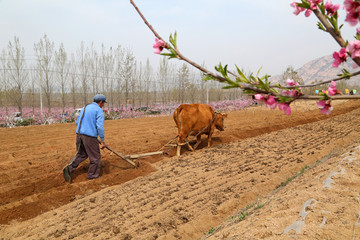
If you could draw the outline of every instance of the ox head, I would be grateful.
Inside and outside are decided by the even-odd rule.
[[[214,121],[215,125],[216,128],[221,131],[224,131],[224,120],[227,116],[227,114],[225,113],[217,113]]]

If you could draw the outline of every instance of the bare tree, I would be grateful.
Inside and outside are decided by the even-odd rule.
[[[131,76],[130,81],[131,95],[132,101],[131,99],[132,103],[132,108],[135,109],[136,96],[137,86],[137,80],[136,80],[138,76],[137,71],[137,64],[136,60],[134,65],[132,77]]]
[[[88,92],[89,88],[88,83],[88,77],[90,61],[89,58],[89,52],[88,48],[85,48],[85,45],[83,41],[82,40],[80,48],[78,49],[77,54],[79,65],[78,69],[80,74],[80,78],[81,82],[80,82],[82,93],[83,105],[86,105],[88,102]]]
[[[97,94],[99,91],[98,80],[100,69],[100,58],[98,53],[94,47],[93,43],[91,44],[90,55],[90,68],[91,78],[90,76],[91,82],[91,92],[93,96]]]
[[[223,84],[219,82],[216,82],[216,86],[215,91],[216,93],[216,97],[215,101],[219,101],[223,100],[223,96],[224,92],[223,93],[222,88]]]
[[[168,101],[169,87],[169,62],[167,58],[161,58],[160,61],[159,69],[157,74],[157,78],[158,78],[160,82],[160,86],[162,103],[166,103]]]
[[[40,86],[44,91],[46,97],[48,110],[48,113],[51,113],[51,102],[52,92],[54,87],[54,83],[52,78],[53,72],[53,61],[54,47],[54,43],[49,40],[46,34],[45,34],[41,40],[37,43],[34,44],[34,50],[37,57],[38,66],[41,71],[41,76],[43,76],[43,80],[44,80]]]
[[[25,57],[25,49],[20,45],[19,38],[14,37],[14,42],[9,41],[8,46],[8,65],[10,76],[9,74],[10,80],[10,86],[12,93],[11,97],[17,107],[19,112],[22,113],[23,106],[22,103],[24,91],[26,87],[28,78],[27,77]]]
[[[152,85],[152,91],[153,95],[152,100],[152,104],[156,103],[157,101],[157,93],[158,95],[157,89],[158,91],[157,85],[157,81],[153,81],[151,85]]]
[[[189,81],[186,87],[186,95],[185,95],[187,100],[188,100],[192,103],[194,103],[198,101],[198,93],[199,91],[197,86],[194,80],[194,79],[195,79],[195,76],[193,72],[190,73],[190,78],[193,79],[193,81],[191,82]]]
[[[209,103],[208,98],[209,100],[209,85],[208,81],[201,80],[206,76],[205,75],[203,72],[199,71],[199,75],[200,79],[201,79],[199,87],[200,89],[200,102],[208,104]],[[205,63],[203,63],[202,66],[203,67],[205,68]]]
[[[187,64],[183,63],[181,67],[179,68],[177,72],[178,79],[178,102],[180,103],[184,103],[185,99],[185,94],[187,86],[188,88],[189,82],[189,68]]]
[[[150,95],[150,86],[152,79],[152,69],[150,64],[149,59],[147,59],[145,68],[144,73],[144,78],[143,76],[144,81],[143,84],[146,92],[145,95],[146,106],[149,107]]]
[[[69,70],[69,65],[67,55],[63,44],[61,42],[61,44],[58,51],[55,51],[55,66],[57,75],[57,79],[60,86],[61,94],[61,96],[62,114],[64,114],[66,105],[66,98],[67,88],[66,88],[68,80]]]
[[[115,54],[115,73],[114,73],[116,80],[116,93],[117,107],[120,107],[121,105],[122,87],[123,74],[122,69],[123,69],[122,64],[124,61],[124,52],[123,48],[119,45],[115,50],[114,52]]]
[[[77,105],[76,97],[77,87],[76,88],[77,84],[77,65],[76,63],[74,54],[71,55],[70,72],[71,72],[70,77],[70,82],[71,86],[70,91],[72,100],[73,108],[75,109]]]
[[[138,99],[139,105],[141,108],[142,104],[143,96],[145,90],[143,82],[144,75],[143,74],[143,69],[142,64],[140,61],[139,68],[137,78],[137,82],[136,82],[138,90]]]
[[[106,52],[105,47],[106,46],[102,45],[102,53],[101,60],[102,58],[101,65],[103,81],[102,87],[103,87],[102,91],[105,95],[106,92],[108,94],[109,104],[111,108],[114,104],[114,80],[113,75],[115,62],[114,59],[112,47],[107,51]]]
[[[1,89],[0,87],[1,93],[1,100],[2,106],[5,106],[6,115],[8,115],[8,98],[9,82],[9,78],[7,66],[7,55],[5,50],[2,50],[1,59],[1,67],[0,76],[1,82],[0,80],[1,85]]]
[[[124,84],[123,88],[125,92],[125,98],[126,106],[128,103],[131,86],[132,79],[134,76],[134,74],[135,58],[131,50],[129,49],[127,49],[124,56],[122,66],[122,77],[124,80]]]
[[[38,79],[38,72],[36,70],[36,66],[32,66],[34,67],[31,67],[30,82],[30,87],[29,91],[30,97],[30,105],[31,105],[33,117],[35,115],[36,99],[36,83]]]

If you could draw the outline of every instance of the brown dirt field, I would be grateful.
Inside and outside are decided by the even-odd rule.
[[[88,160],[81,164],[75,173],[73,183],[68,185],[63,179],[61,171],[75,153],[75,123],[25,127],[10,129],[0,129],[0,141],[2,148],[0,155],[0,225],[1,239],[200,239],[288,239],[360,239],[360,220],[358,214],[360,210],[360,158],[357,154],[360,143],[360,100],[336,102],[334,112],[329,116],[322,115],[313,102],[296,102],[290,117],[277,110],[273,111],[260,106],[228,113],[225,132],[214,131],[212,147],[207,148],[204,135],[199,149],[192,153],[183,148],[181,157],[155,156],[139,159],[140,167],[136,169],[107,150],[102,152],[102,178],[87,181]],[[136,154],[156,151],[178,134],[171,116],[105,121],[106,142],[111,148],[123,154]],[[279,186],[307,166],[307,170],[284,187]]]

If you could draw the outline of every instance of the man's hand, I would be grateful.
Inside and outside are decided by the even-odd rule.
[[[105,142],[103,140],[101,143],[100,149],[104,149],[106,146]]]

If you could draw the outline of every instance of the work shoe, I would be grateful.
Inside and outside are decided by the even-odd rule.
[[[65,181],[70,183],[72,182],[70,168],[69,170],[69,166],[66,166],[63,170],[63,174]]]

